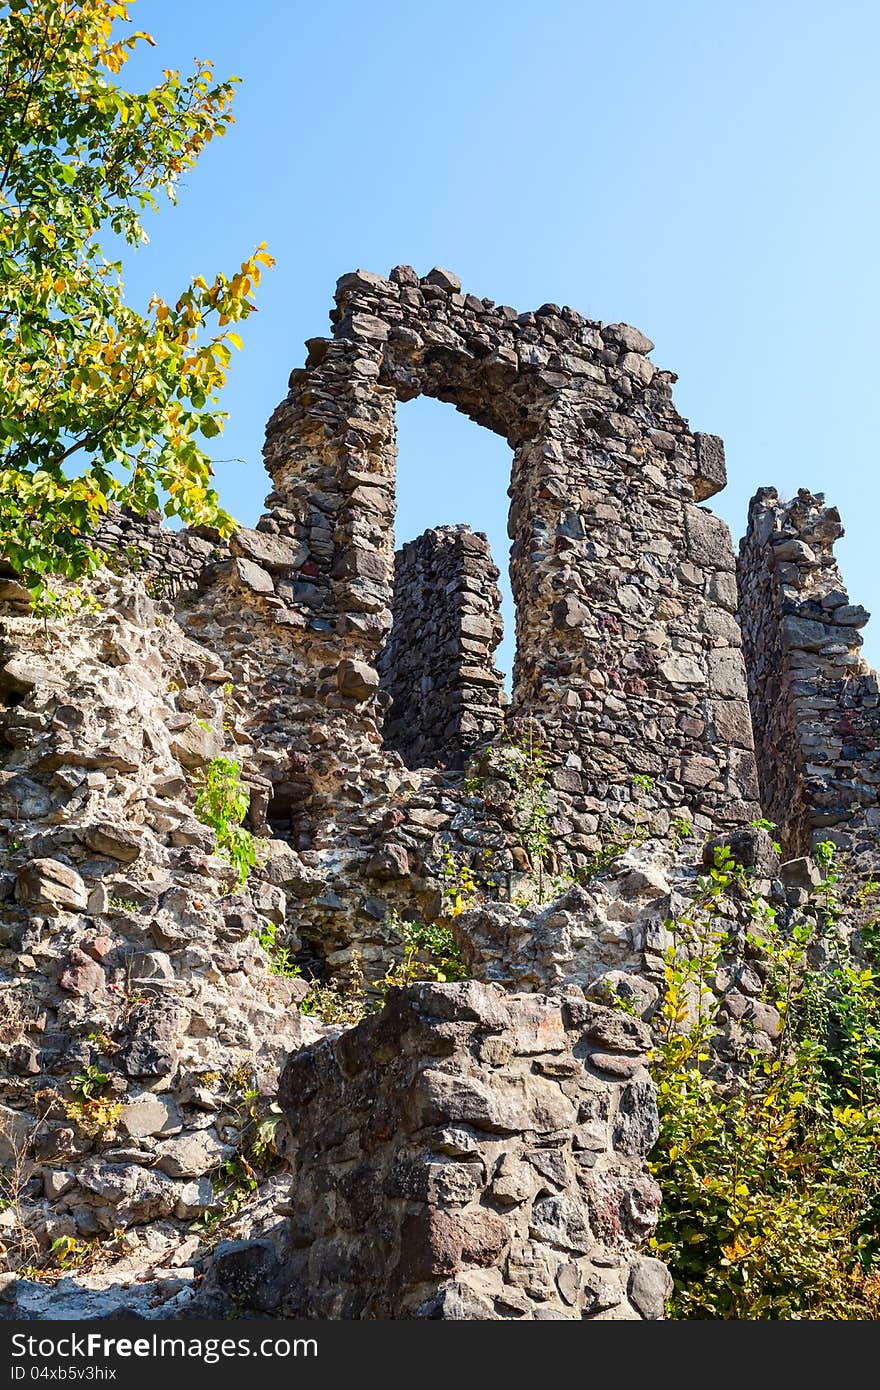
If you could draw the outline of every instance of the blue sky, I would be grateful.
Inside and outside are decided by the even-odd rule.
[[[264,424],[304,356],[303,339],[326,332],[335,279],[349,269],[444,265],[461,274],[465,289],[525,309],[555,300],[601,320],[633,322],[655,340],[654,363],[679,373],[675,402],[693,426],[725,437],[730,484],[712,503],[739,539],[751,494],[760,485],[821,490],[840,508],[848,533],[838,550],[853,600],[880,609],[880,577],[875,561],[880,497],[874,375],[880,322],[877,73],[880,9],[875,0],[731,0],[723,5],[701,0],[542,0],[449,0],[433,5],[391,0],[265,0],[257,7],[230,0],[137,0],[133,17],[158,43],[125,74],[130,81],[210,55],[219,74],[240,74],[235,124],[186,179],[178,205],[149,220],[150,246],[127,260],[127,294],[139,305],[155,290],[169,297],[192,275],[230,268],[263,239],[279,263],[260,288],[260,312],[248,322],[225,396],[231,419],[215,455],[245,461],[217,464],[222,499],[242,522],[255,521],[268,485],[259,460]],[[421,400],[401,407],[398,538],[407,540],[428,525],[464,520],[489,533],[496,559],[505,566],[508,447],[444,405]],[[866,656],[880,665],[880,620],[866,630]]]

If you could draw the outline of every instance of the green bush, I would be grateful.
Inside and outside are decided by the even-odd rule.
[[[668,1262],[676,1284],[669,1316],[706,1319],[873,1319],[880,1316],[880,1174],[876,1162],[880,1127],[880,975],[874,965],[855,965],[840,930],[833,848],[829,845],[819,853],[826,877],[809,907],[784,924],[771,904],[752,897],[750,948],[764,959],[762,1001],[776,1008],[782,1024],[770,1052],[749,1046],[744,1059],[726,1077],[713,1055],[717,1003],[712,988],[717,967],[732,948],[723,914],[730,894],[748,895],[748,880],[724,849],[717,851],[715,866],[698,882],[691,912],[669,925],[676,943],[666,953],[665,982],[653,1070],[659,1093],[661,1132],[650,1166],[663,1191],[663,1205],[653,1250]]]
[[[389,967],[379,987],[383,994],[391,987],[403,987],[418,981],[452,982],[466,978],[467,972],[451,927],[442,921],[429,924],[403,919],[393,910],[387,920],[399,936],[403,945],[403,957]]]

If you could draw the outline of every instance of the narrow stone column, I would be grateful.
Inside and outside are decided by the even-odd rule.
[[[501,674],[494,666],[493,653],[502,637],[498,575],[485,536],[464,525],[431,529],[402,547],[396,556],[392,630],[379,662],[380,682],[391,702],[383,730],[386,746],[400,753],[408,767],[463,768],[468,751],[481,741],[497,737],[503,723],[504,697]]]
[[[764,812],[776,824],[788,854],[804,853],[818,842],[829,839],[860,857],[875,858],[880,814],[880,696],[877,677],[860,656],[860,629],[870,616],[862,606],[851,604],[833,553],[834,542],[844,534],[837,509],[825,505],[824,496],[802,489],[791,502],[782,501],[774,488],[761,488],[751,501],[747,534],[741,543],[738,570],[740,612]]]

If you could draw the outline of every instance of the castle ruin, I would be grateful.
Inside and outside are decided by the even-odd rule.
[[[656,1106],[646,1058],[671,898],[697,866],[662,836],[684,821],[703,839],[746,835],[754,874],[783,900],[800,891],[795,864],[827,837],[847,849],[856,872],[870,872],[880,814],[880,707],[877,679],[858,655],[865,610],[850,603],[832,553],[841,522],[820,496],[757,493],[737,561],[727,527],[704,505],[727,481],[722,441],[690,429],[672,405],[673,374],[652,365],[650,340],[628,324],[603,325],[552,303],[526,314],[465,292],[449,271],[397,268],[386,278],[359,270],[339,280],[330,336],[313,339],[267,429],[265,460],[273,485],[260,521],[225,542],[116,513],[97,537],[109,560],[94,582],[100,608],[79,615],[61,642],[45,632],[13,575],[0,580],[0,819],[8,864],[0,877],[4,1157],[28,1156],[25,1202],[42,1248],[60,1236],[152,1231],[160,1259],[142,1285],[154,1317],[196,1306],[177,1257],[190,1225],[213,1211],[212,1172],[234,1155],[236,1123],[222,1079],[249,1068],[258,1091],[279,1096],[288,1128],[288,1173],[254,1239],[204,1278],[217,1301],[305,1317],[661,1318],[669,1276],[645,1251],[662,1197],[645,1164],[656,1135]],[[431,529],[395,550],[395,407],[421,393],[448,403],[510,444],[510,576],[516,611],[516,658],[509,704],[493,660],[501,635],[496,563],[483,536],[464,525]],[[356,1028],[323,1027],[297,1009],[305,984],[271,974],[259,943],[267,921],[320,978],[382,978],[400,945],[393,921],[440,918],[448,862],[467,868],[485,898],[456,923],[469,981],[409,986]],[[220,859],[194,808],[193,778],[223,751],[240,761],[262,860],[244,885]],[[536,868],[517,831],[521,808],[504,770],[504,749],[533,739],[547,762],[545,874],[560,890],[536,905],[525,892]],[[83,1133],[61,1101],[73,1076],[101,1062],[120,1120],[112,1135]],[[580,881],[610,825],[636,826],[648,815],[653,835],[596,878]],[[731,970],[722,1054],[734,1064],[741,1036],[740,980]],[[628,980],[641,1018],[616,1013],[603,993],[610,978]],[[40,1292],[9,1284],[2,1296],[24,1316],[41,1316]],[[754,821],[774,822],[784,864]]]

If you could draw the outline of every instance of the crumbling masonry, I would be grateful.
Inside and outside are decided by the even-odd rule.
[[[773,488],[763,488],[753,498],[739,560],[740,608],[764,813],[780,826],[791,854],[808,852],[818,840],[833,840],[868,869],[875,860],[880,813],[880,699],[877,677],[860,656],[860,629],[870,617],[863,607],[851,604],[832,551],[834,542],[844,533],[838,511],[804,489],[790,502],[781,501]]]
[[[205,1263],[187,1228],[216,1209],[210,1174],[234,1154],[239,1125],[230,1077],[272,1098],[278,1088],[288,1127],[289,1193],[265,1199],[290,1219],[210,1267],[202,1306],[321,1317],[659,1318],[669,1286],[664,1266],[644,1254],[659,1200],[645,1161],[656,1136],[656,1101],[645,1063],[671,913],[700,868],[700,853],[667,833],[673,821],[736,844],[760,891],[798,902],[812,844],[830,835],[868,867],[880,817],[878,682],[857,654],[865,611],[850,604],[832,556],[838,514],[807,493],[786,504],[765,488],[753,501],[738,570],[727,528],[703,504],[726,483],[722,441],[690,430],[671,402],[673,374],[654,367],[645,335],[550,303],[526,314],[464,292],[449,271],[396,268],[387,279],[361,270],[339,280],[331,336],[313,339],[268,427],[265,455],[273,486],[261,521],[224,542],[212,532],[178,533],[117,512],[97,537],[109,560],[94,586],[100,604],[47,633],[13,574],[0,579],[0,826],[6,841],[0,888],[4,1158],[27,1173],[21,1198],[37,1245],[124,1230],[142,1293],[61,1291],[53,1309],[27,1280],[5,1290],[6,1306],[30,1316],[135,1310],[159,1317],[200,1307],[192,1291]],[[516,611],[516,660],[509,706],[492,658],[501,636],[495,564],[485,539],[464,525],[432,529],[395,552],[395,406],[421,393],[447,402],[510,443],[510,572]],[[354,1029],[322,1026],[296,1009],[306,984],[271,974],[265,925],[319,978],[382,977],[400,947],[395,915],[432,922],[442,913],[448,864],[473,873],[484,901],[456,921],[470,982],[412,986]],[[195,814],[195,780],[218,754],[240,761],[263,854],[247,885],[238,884]],[[553,901],[534,902],[534,870],[505,753],[524,737],[540,744],[548,767],[546,875]],[[780,1020],[756,1002],[748,968],[734,958],[719,976],[722,1058],[733,1064],[745,1040],[769,1047]],[[106,1073],[115,1122],[91,1134],[76,1121],[75,1079],[91,1066]],[[652,837],[585,883],[571,884],[610,834],[650,820]],[[790,863],[781,866],[767,833],[748,824],[763,814],[776,823]],[[621,987],[633,1003],[633,1018],[605,1007]]]

